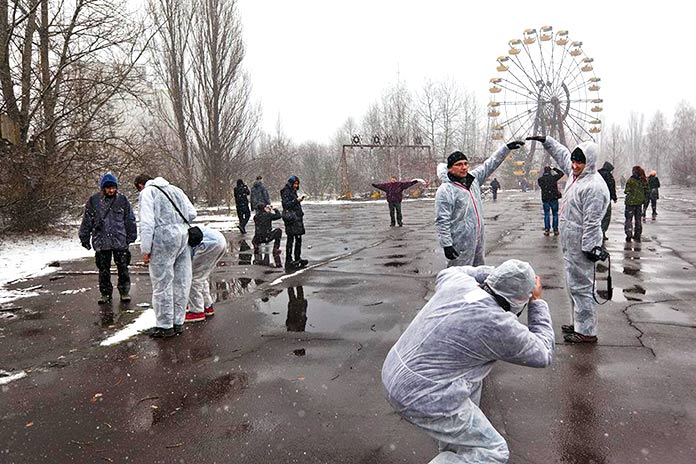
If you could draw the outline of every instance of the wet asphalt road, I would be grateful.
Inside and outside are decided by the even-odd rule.
[[[22,309],[3,312],[0,322],[0,369],[27,371],[27,377],[0,386],[0,463],[68,462],[83,463],[424,463],[436,454],[436,444],[393,413],[383,398],[379,372],[385,354],[432,292],[434,277],[446,263],[435,241],[432,200],[404,202],[405,228],[388,228],[387,204],[306,205],[305,257],[310,260],[310,270],[288,277],[268,256],[254,257],[249,250],[251,236],[228,230],[229,250],[213,276],[213,291],[217,294],[216,315],[204,323],[188,324],[183,336],[157,341],[142,335],[116,346],[102,347],[98,344],[139,314],[138,303],[150,301],[149,278],[134,249],[132,304],[99,309],[96,270],[91,260],[63,264],[57,273],[15,286],[43,285],[39,296],[14,302]],[[694,307],[696,203],[675,189],[664,188],[657,221],[647,220],[641,245],[623,242],[623,202],[617,202],[607,244],[613,259],[614,299],[600,308],[600,343],[596,346],[564,346],[559,326],[570,321],[557,237],[543,237],[541,207],[536,193],[502,192],[497,203],[485,202],[488,264],[497,264],[512,257],[530,261],[544,281],[544,298],[550,303],[558,343],[553,367],[541,370],[499,363],[485,383],[481,407],[509,443],[512,463],[696,463],[696,311]],[[88,291],[72,294],[60,293],[89,287]]]

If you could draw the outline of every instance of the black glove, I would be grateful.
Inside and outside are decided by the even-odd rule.
[[[600,246],[596,246],[590,251],[583,251],[588,260],[594,262],[601,261],[605,261],[609,256],[607,250]]]
[[[546,139],[546,136],[541,135],[539,136],[534,136],[526,137],[526,140],[532,140],[537,141],[543,143],[545,143]]]
[[[82,246],[86,249],[89,250],[91,249],[91,246],[89,242],[82,242]]]
[[[507,148],[511,150],[518,149],[525,144],[524,143],[523,141],[513,141],[506,144]]]
[[[459,254],[455,249],[453,246],[446,246],[448,247],[444,247],[444,251],[445,255],[448,260],[452,260],[456,259],[459,255]]]

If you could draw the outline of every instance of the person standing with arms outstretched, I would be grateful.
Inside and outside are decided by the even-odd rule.
[[[390,220],[390,226],[394,227],[397,222],[399,227],[403,226],[401,205],[403,197],[403,191],[414,185],[420,180],[414,179],[408,182],[399,182],[396,177],[393,175],[388,183],[371,184],[373,187],[386,192],[386,195],[389,208]]]

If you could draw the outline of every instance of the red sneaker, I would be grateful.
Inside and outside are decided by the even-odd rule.
[[[209,307],[204,309],[204,313],[205,317],[210,317],[215,315],[215,311],[213,307],[211,306]]]
[[[204,321],[206,316],[204,312],[198,313],[190,312],[186,312],[185,319],[185,323],[193,322],[197,322]]]

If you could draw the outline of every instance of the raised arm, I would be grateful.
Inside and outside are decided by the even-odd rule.
[[[505,145],[500,146],[493,154],[488,157],[484,163],[471,171],[469,172],[478,180],[479,184],[483,184],[488,177],[502,164],[508,154],[511,150]]]
[[[571,154],[567,147],[566,147],[551,137],[547,136],[545,141],[543,142],[543,146],[560,167],[563,172],[569,177],[571,177],[572,171],[570,158]]]

